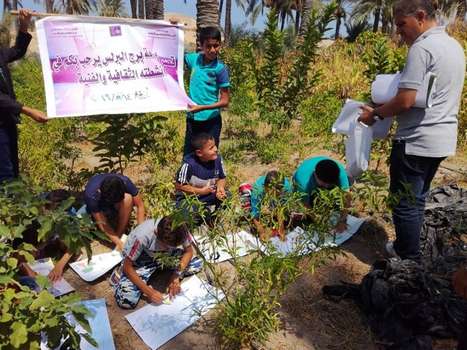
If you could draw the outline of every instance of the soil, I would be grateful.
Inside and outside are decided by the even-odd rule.
[[[324,285],[342,282],[359,283],[368,272],[372,263],[376,260],[384,257],[384,245],[387,240],[395,238],[390,216],[383,218],[369,218],[356,235],[341,246],[343,254],[336,259],[317,269],[314,274],[305,273],[291,286],[281,300],[282,306],[279,311],[282,323],[279,330],[273,334],[264,346],[257,346],[257,349],[284,350],[372,350],[383,349],[374,340],[363,315],[352,301],[342,301],[338,303],[326,300],[320,291]],[[111,288],[108,283],[109,273],[94,283],[86,283],[69,268],[65,273],[65,277],[84,299],[105,298],[116,347],[119,350],[131,350],[148,349],[124,317],[132,310],[122,310],[116,305]],[[221,349],[217,342],[212,318],[216,311],[211,311],[206,317],[184,331],[160,348],[165,350],[170,349],[184,350],[193,349]],[[460,157],[445,160],[434,181],[434,185],[455,182],[467,186],[467,159]],[[251,181],[274,166],[255,164],[242,169],[240,181]],[[435,344],[435,349],[445,350],[456,349],[454,341],[440,341]],[[96,242],[93,246],[93,253],[109,251],[109,249]],[[143,298],[138,305],[138,309],[147,304]],[[223,268],[229,268],[229,261],[221,264]],[[95,166],[95,159],[90,159],[90,163]],[[159,283],[156,288],[161,289],[164,285]],[[134,172],[129,168],[129,175]]]

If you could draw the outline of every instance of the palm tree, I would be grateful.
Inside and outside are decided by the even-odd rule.
[[[63,9],[64,9],[66,14],[71,14],[86,15],[90,12],[97,7],[96,2],[95,0],[62,0],[61,4]]]
[[[226,45],[229,45],[232,25],[231,17],[232,5],[232,0],[226,0],[226,5],[225,20],[224,33],[225,41]]]
[[[138,9],[138,18],[143,19],[145,18],[145,9],[146,3],[145,5],[145,0],[136,0],[139,2],[137,3]]]
[[[123,0],[100,0],[98,4],[99,14],[100,16],[111,17],[122,17],[126,16],[125,7]]]
[[[305,31],[306,32],[312,7],[313,7],[313,0],[304,0],[302,4],[301,13],[301,17],[302,17],[299,31],[299,35],[304,35]]]
[[[212,26],[218,27],[219,23],[219,5],[218,0],[197,0],[196,6],[197,10],[197,16],[196,20],[197,28],[197,43],[199,43],[199,33],[200,29],[205,27]]]
[[[335,3],[337,3],[336,14],[335,13],[336,21],[336,25],[334,39],[338,39],[340,35],[340,28],[342,21],[342,19],[345,19],[346,14],[343,5],[343,1],[341,0],[339,0]]]
[[[164,0],[145,0],[145,4],[146,18],[149,19],[157,19],[161,20],[164,19]]]
[[[353,8],[351,16],[354,21],[359,22],[367,19],[371,16],[373,16],[373,32],[378,31],[379,25],[381,21],[385,30],[393,23],[393,7],[396,0],[353,0],[353,2],[356,2],[356,6]]]

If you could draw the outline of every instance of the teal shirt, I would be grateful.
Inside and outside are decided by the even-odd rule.
[[[267,176],[260,176],[253,185],[251,197],[251,213],[253,218],[258,218],[260,213],[261,203],[264,196],[264,183]],[[292,192],[292,186],[288,178],[284,178],[284,184],[283,182],[284,190],[287,194]]]
[[[329,159],[333,160],[331,158],[323,156],[319,156],[304,160],[299,166],[293,175],[294,191],[297,192],[303,193],[305,202],[309,204],[310,198],[310,194],[318,188],[316,181],[313,175],[315,171],[317,164],[322,160]],[[339,180],[340,182],[339,187],[344,190],[348,190],[350,187],[349,182],[344,166],[340,163],[334,160],[338,166],[340,171],[339,176]]]
[[[200,53],[190,53],[185,55],[185,65],[190,72],[189,96],[196,104],[203,105],[210,105],[219,102],[219,92],[220,88],[226,88],[230,87],[229,75],[226,66],[218,59],[206,64],[203,63],[203,55]],[[188,113],[188,117],[198,121],[204,121],[220,116],[220,109],[211,109],[209,110],[205,110],[194,113]]]

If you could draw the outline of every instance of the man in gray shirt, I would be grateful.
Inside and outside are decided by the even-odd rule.
[[[409,47],[406,64],[402,73],[397,95],[388,102],[373,109],[369,106],[364,106],[359,120],[370,126],[379,118],[397,116],[398,125],[390,157],[390,194],[400,197],[393,211],[393,220],[397,239],[387,245],[388,252],[399,256],[404,259],[420,260],[420,232],[423,224],[425,201],[432,180],[442,160],[456,153],[458,114],[464,80],[465,66],[465,59],[463,50],[459,43],[448,35],[443,27],[438,26],[435,17],[435,10],[431,0],[418,0],[408,1],[404,0],[396,3],[394,8],[395,22],[398,32]],[[423,83],[424,79],[430,72],[437,77],[431,108],[414,108],[417,91],[424,88]],[[410,189],[411,196],[404,195]]]

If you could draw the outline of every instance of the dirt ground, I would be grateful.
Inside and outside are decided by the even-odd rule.
[[[280,329],[270,337],[269,342],[257,349],[278,350],[375,350],[382,349],[374,340],[363,315],[352,301],[343,301],[337,303],[324,299],[320,289],[325,285],[343,282],[359,283],[368,272],[372,263],[376,260],[384,257],[383,248],[386,241],[394,236],[389,215],[385,220],[369,218],[356,235],[341,246],[343,255],[316,270],[314,274],[304,273],[288,290],[282,299],[282,306],[279,311],[282,323]],[[69,268],[65,273],[65,277],[84,299],[105,298],[116,347],[118,350],[137,349],[148,349],[124,317],[132,311],[120,309],[115,303],[112,290],[108,282],[109,274],[91,284],[83,281]],[[220,349],[216,339],[212,319],[215,311],[211,311],[208,315],[161,347],[165,350],[170,349],[184,350],[193,349]],[[444,161],[435,179],[434,185],[455,182],[467,186],[467,159],[462,156]],[[272,166],[259,165],[247,167],[242,175],[243,181],[252,181]],[[452,342],[444,341],[434,345],[436,349],[448,350],[457,348]],[[92,252],[97,253],[110,250],[95,242]],[[146,301],[142,299],[138,305],[138,309],[145,305]],[[224,262],[222,267],[228,268],[230,262]],[[154,287],[161,287],[160,283]]]

